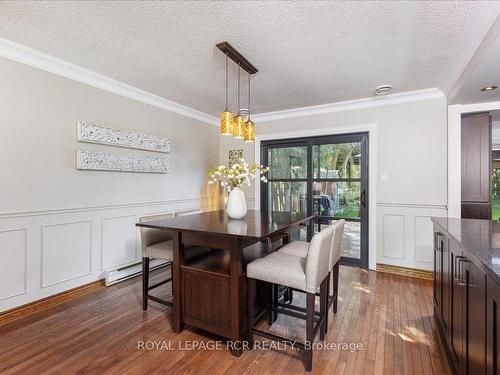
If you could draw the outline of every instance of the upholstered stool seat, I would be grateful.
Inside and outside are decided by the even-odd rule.
[[[168,240],[159,243],[148,246],[146,246],[143,255],[143,257],[158,259],[169,261],[173,261],[173,240]]]
[[[247,277],[256,279],[275,284],[284,285],[301,290],[306,291],[306,284],[305,269],[306,259],[301,257],[278,252],[274,252],[263,258],[260,258],[250,263],[247,267]]]
[[[172,262],[173,260],[173,240],[168,240],[162,242],[145,247],[143,257],[158,259],[164,260]],[[194,247],[186,247],[184,250],[184,255],[185,259],[189,259],[197,255],[208,252],[208,248]]]
[[[302,291],[306,293],[306,304],[305,315],[297,312],[280,312],[297,317],[306,319],[306,343],[294,342],[295,345],[303,349],[305,353],[305,371],[312,371],[312,346],[307,344],[312,342],[319,331],[321,341],[325,337],[325,317],[327,306],[327,277],[329,270],[329,261],[333,230],[326,230],[315,235],[310,243],[306,243],[308,247],[307,257],[303,257],[280,252],[275,252],[249,263],[246,270],[248,285],[248,338],[251,348],[253,343],[253,333],[273,340],[289,342],[293,341],[254,328],[255,322],[255,308],[256,286],[257,280],[273,284],[273,289],[276,284]],[[320,291],[320,307],[319,318],[315,310],[315,298],[318,287]],[[302,245],[290,247],[295,249]]]
[[[142,227],[141,226],[142,267],[143,291],[143,310],[147,310],[148,306],[148,299],[169,306],[173,306],[172,302],[150,295],[149,291],[157,287],[172,281],[173,245],[172,235],[171,231]],[[153,285],[149,284],[149,267],[151,259],[157,259],[167,261],[170,265],[170,277]],[[188,259],[198,255],[205,254],[211,249],[199,247],[191,246],[183,249],[185,258]],[[164,214],[160,215],[147,216],[139,218],[141,223],[175,217],[173,214]]]
[[[345,219],[341,219],[335,221],[322,231],[328,231],[332,232],[328,265],[327,287],[328,297],[328,307],[326,311],[325,326],[325,332],[328,328],[328,322],[329,308],[333,305],[333,312],[337,313],[338,291],[339,269],[339,263],[341,256],[341,245],[345,223]],[[278,251],[279,253],[286,254],[302,258],[307,258],[309,249],[309,243],[302,241],[293,241],[282,246]],[[297,291],[304,291],[299,288],[294,287],[290,288],[285,288],[285,292],[283,301],[287,303],[288,307],[295,308],[292,304],[293,300],[293,295],[294,289]],[[278,301],[278,293],[274,293],[274,310],[285,305]],[[319,297],[319,289],[315,294]],[[276,313],[273,318],[276,318]]]
[[[286,244],[278,250],[279,253],[283,253],[301,257],[306,258],[308,252],[309,244],[308,242],[300,241],[293,241]]]

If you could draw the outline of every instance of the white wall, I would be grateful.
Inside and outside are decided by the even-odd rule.
[[[138,217],[144,214],[196,210],[203,206],[216,204],[213,191],[207,190],[206,171],[219,160],[219,136],[216,127],[179,115],[6,59],[0,58],[0,185],[0,311],[84,284],[102,278],[104,271],[135,263],[140,259],[138,230],[133,226]],[[149,152],[81,143],[76,142],[76,120],[83,120],[112,127],[139,131],[169,137],[172,141],[171,164],[171,170],[167,175],[76,170],[75,152],[76,148],[157,155]]]
[[[374,266],[373,257],[380,263],[432,270],[432,227],[429,216],[447,216],[447,110],[446,99],[442,97],[433,99],[341,111],[311,116],[306,116],[256,123],[258,135],[307,132],[313,129],[325,129],[325,133],[335,132],[335,128],[354,127],[376,123],[376,174],[377,178],[376,195],[376,219],[370,223],[376,227],[376,242],[370,250],[371,265]],[[253,148],[231,138],[221,138],[221,161],[229,149],[244,147],[246,157],[251,160],[255,157]],[[389,179],[384,183],[380,182],[380,176],[383,172]]]

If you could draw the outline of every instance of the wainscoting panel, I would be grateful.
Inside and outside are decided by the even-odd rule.
[[[102,262],[101,270],[108,270],[120,268],[135,263],[138,259],[137,229],[135,226],[138,220],[137,216],[133,215],[132,216],[116,217],[106,218],[102,220],[102,248],[101,252],[102,256],[101,262]]]
[[[114,271],[124,266],[140,263],[140,231],[134,226],[139,217],[157,213],[173,213],[177,215],[199,212],[202,205],[200,198],[97,207],[86,207],[44,211],[0,214],[0,312],[87,284],[106,277],[107,272]],[[215,208],[202,206],[208,209]]]
[[[433,233],[431,217],[447,217],[447,208],[443,205],[393,204],[377,204],[377,263],[426,270],[433,270]]]
[[[91,273],[92,235],[92,226],[90,221],[84,221],[45,226],[42,227],[42,288],[43,288],[87,275]]]
[[[397,258],[403,259],[405,251],[405,216],[402,215],[386,214],[383,217],[383,253],[384,257]]]
[[[4,231],[0,232],[0,264],[0,300],[2,300],[22,294],[26,293],[27,285],[27,242],[26,229],[20,229],[18,230]]]
[[[433,262],[433,225],[431,220],[429,216],[415,216],[415,260],[420,262],[424,262],[431,263]]]

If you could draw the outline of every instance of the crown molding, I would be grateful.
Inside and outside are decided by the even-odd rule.
[[[265,113],[252,115],[255,122],[264,122],[285,119],[308,116],[355,110],[378,107],[417,101],[436,99],[445,99],[444,93],[437,88],[430,88],[428,89],[391,94],[386,96],[372,97],[326,104]]]
[[[147,104],[179,114],[199,121],[213,125],[218,125],[219,121],[217,118],[202,112],[132,86],[76,65],[41,52],[8,40],[0,38],[0,56],[12,60],[73,80],[101,89]]]
[[[5,39],[0,38],[0,57],[12,60],[73,80],[147,104],[163,109],[209,124],[219,126],[218,118],[127,84],[36,50]],[[257,114],[253,116],[256,121],[263,122],[291,118],[323,114],[383,106],[415,101],[445,98],[443,92],[436,88],[392,94],[381,97],[372,97],[326,104]]]
[[[461,105],[461,104],[454,105],[454,106],[458,106],[460,113],[465,113],[484,112],[488,111],[499,110],[500,108],[500,101],[497,101],[493,102],[483,102],[479,103],[465,104]]]

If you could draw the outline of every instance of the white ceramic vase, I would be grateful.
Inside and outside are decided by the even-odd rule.
[[[227,203],[226,211],[229,217],[235,219],[240,219],[244,218],[247,212],[246,200],[243,191],[239,187],[235,187],[230,191]]]

